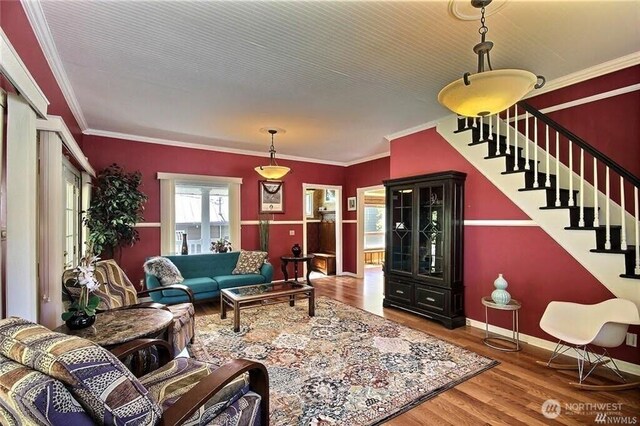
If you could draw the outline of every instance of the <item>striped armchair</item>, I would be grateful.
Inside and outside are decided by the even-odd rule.
[[[53,332],[40,325],[15,317],[0,320],[0,425],[71,425],[78,426],[99,424],[140,426],[155,425],[218,425],[237,426],[268,425],[268,373],[262,364],[241,359],[231,361],[221,367],[187,358],[179,358],[172,360],[168,344],[162,340],[146,339],[130,342],[110,352],[90,341],[74,336]],[[160,368],[138,379],[120,362],[122,358],[151,345],[157,346],[161,359]]]
[[[113,259],[98,261],[95,266],[95,275],[100,285],[94,292],[101,300],[96,310],[102,311],[140,307],[152,307],[165,308],[165,305],[154,303],[139,303],[139,296],[148,296],[150,292],[170,289],[185,292],[191,302],[172,305],[166,307],[174,316],[173,323],[169,330],[169,338],[174,354],[180,353],[187,345],[193,341],[195,334],[195,311],[193,305],[193,294],[188,287],[180,285],[165,286],[158,289],[145,290],[137,292],[135,288],[124,272]],[[66,300],[71,301],[79,297],[80,291],[75,278],[75,273],[72,268],[63,273],[63,288]]]

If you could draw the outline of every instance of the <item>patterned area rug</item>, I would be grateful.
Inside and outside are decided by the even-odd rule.
[[[241,311],[241,330],[237,334],[232,331],[232,314],[220,321],[219,315],[196,316],[197,338],[190,351],[194,358],[219,364],[234,358],[246,358],[259,361],[267,366],[270,380],[270,421],[272,425],[338,424],[351,426],[376,424],[395,416],[477,374],[494,366],[497,362],[431,336],[329,298],[321,297],[316,299],[316,316],[309,319],[307,301],[297,302],[294,308],[285,303]]]

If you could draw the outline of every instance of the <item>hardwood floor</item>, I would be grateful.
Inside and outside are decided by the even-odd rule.
[[[615,392],[600,392],[578,391],[567,384],[575,378],[576,371],[556,371],[536,364],[536,360],[547,360],[551,352],[524,344],[523,351],[507,353],[491,349],[483,344],[484,331],[467,326],[450,331],[439,324],[400,310],[382,307],[383,291],[382,275],[374,269],[366,269],[364,280],[348,277],[326,277],[312,280],[318,296],[326,296],[366,310],[409,327],[420,330],[488,357],[500,361],[500,365],[478,375],[400,415],[386,424],[400,426],[425,425],[476,425],[481,424],[514,425],[563,424],[569,425],[594,424],[598,413],[607,413],[607,418],[599,424],[640,424],[640,389]],[[561,413],[556,419],[547,419],[542,415],[541,406],[549,398],[560,402]],[[217,306],[198,305],[198,313],[210,313],[217,310]],[[606,370],[601,368],[604,373],[595,379],[605,382],[610,376]]]

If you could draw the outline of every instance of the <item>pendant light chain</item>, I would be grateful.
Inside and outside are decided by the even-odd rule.
[[[484,40],[484,36],[488,31],[488,27],[486,27],[485,22],[486,21],[485,16],[485,6],[482,6],[481,11],[481,18],[480,23],[481,21],[481,26],[478,31],[483,37],[483,42]]]

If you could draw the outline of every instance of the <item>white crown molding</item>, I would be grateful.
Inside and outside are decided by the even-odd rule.
[[[535,221],[531,220],[464,220],[464,226],[486,226],[495,227],[499,226],[514,227],[535,227],[539,226]]]
[[[68,128],[61,116],[47,116],[47,119],[36,119],[36,130],[54,132],[59,134],[64,144],[79,164],[84,171],[95,177],[96,173]]]
[[[578,83],[636,65],[640,64],[640,50],[628,55],[605,62],[579,71],[560,77],[548,82],[540,89],[532,91],[522,99],[526,99],[538,96],[542,94],[556,90]]]
[[[49,102],[33,77],[13,47],[3,30],[0,27],[0,74],[3,74],[12,85],[24,98],[28,103],[40,117],[46,117]]]
[[[587,68],[547,82],[543,88],[532,91],[522,99],[527,99],[537,96],[594,78],[636,65],[640,64],[640,51],[628,55]],[[390,142],[399,138],[423,131],[434,127],[442,120],[450,115],[404,130],[394,133],[385,137]],[[547,108],[547,110],[557,110],[552,108],[560,107],[560,105]],[[569,105],[559,109],[567,108],[574,105]]]
[[[373,155],[349,162],[343,163],[340,165],[347,167],[367,162],[391,156],[390,155],[390,153],[391,152],[387,151],[382,153]]]
[[[187,142],[158,138],[108,131],[93,129],[85,129],[82,134],[96,136],[133,141],[137,142],[148,143],[178,147],[204,150],[260,157],[270,157],[268,152],[246,150],[215,146],[198,143]],[[304,157],[285,155],[278,155],[278,159],[283,159],[295,161],[314,163],[319,163],[327,165],[345,166],[345,163],[334,161],[315,159]]]
[[[533,346],[551,351],[553,351],[557,343],[533,336],[532,336],[519,332],[520,343],[527,343]],[[640,375],[640,365],[624,361],[615,358],[614,361],[621,370],[634,375]],[[489,332],[502,336],[512,338],[512,330],[499,327],[489,324]],[[484,330],[486,323],[468,318],[467,319],[467,324],[472,327]],[[575,351],[569,351],[564,354],[576,359]]]
[[[68,78],[56,47],[54,41],[39,0],[21,0],[21,3],[49,66],[60,89],[72,113],[82,131],[89,128],[74,91]]]
[[[416,133],[432,128],[435,128],[439,121],[447,117],[446,116],[438,119],[434,120],[403,130],[396,132],[384,137],[390,142],[397,139]]]

